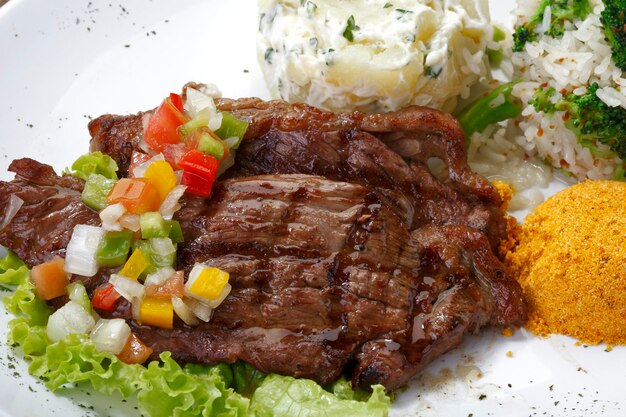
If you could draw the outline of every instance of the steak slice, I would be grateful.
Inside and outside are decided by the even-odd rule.
[[[310,378],[326,385],[350,370],[354,386],[365,388],[379,383],[390,389],[399,388],[438,355],[459,345],[465,332],[472,332],[486,324],[522,324],[526,316],[519,285],[506,274],[484,235],[471,227],[459,225],[440,226],[429,225],[410,231],[404,219],[377,194],[364,186],[305,175],[269,175],[218,181],[211,200],[185,197],[177,214],[187,240],[179,248],[177,267],[188,272],[195,262],[204,262],[230,272],[232,291],[208,322],[192,328],[177,320],[173,330],[152,328],[132,321],[128,303],[120,302],[113,316],[126,318],[136,334],[158,353],[169,350],[177,361],[211,364],[243,360],[263,371]],[[97,214],[83,205],[78,194],[81,181],[55,177],[49,168],[29,160],[12,164],[18,175],[11,183],[0,182],[0,196],[12,192],[33,196],[0,233],[0,243],[28,256],[29,265],[47,257],[49,238],[60,257],[76,223],[97,224]],[[95,278],[83,280],[90,294],[107,276],[104,272]],[[0,199],[0,213],[6,208],[7,199]],[[23,232],[27,222],[34,232]],[[15,168],[22,163],[29,169]]]
[[[416,106],[384,114],[366,115],[359,112],[335,114],[302,104],[290,104],[279,100],[267,102],[254,98],[236,100],[219,99],[216,104],[220,110],[229,112],[251,124],[237,153],[235,166],[225,173],[227,177],[274,174],[298,174],[319,175],[338,181],[345,181],[365,186],[372,190],[402,218],[408,218],[408,226],[411,230],[430,223],[440,225],[463,224],[484,232],[495,250],[506,235],[506,228],[499,195],[486,179],[471,171],[466,161],[465,139],[458,122],[450,115],[431,109]],[[102,116],[90,122],[91,150],[100,150],[109,154],[118,162],[122,173],[127,172],[132,150],[141,151],[139,145],[142,134],[142,121],[148,112],[132,116]],[[446,168],[441,175],[434,175],[429,167],[433,159],[441,161]]]
[[[76,224],[100,225],[99,214],[83,204],[81,196],[83,181],[73,177],[58,177],[51,166],[40,163],[28,158],[12,161],[8,169],[16,174],[16,179],[11,182],[0,182],[0,213],[5,213],[12,195],[19,197],[24,203],[12,221],[0,230],[0,244],[8,247],[30,266],[45,262],[57,256],[64,257],[66,247]]]

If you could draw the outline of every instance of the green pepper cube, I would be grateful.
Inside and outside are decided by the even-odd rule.
[[[247,130],[248,126],[248,122],[239,119],[235,117],[231,114],[227,112],[222,112],[222,123],[219,129],[214,132],[222,139],[227,139],[232,137],[236,137],[240,140],[235,143],[230,147],[233,149],[237,149]]]
[[[214,156],[218,161],[222,159],[224,155],[224,145],[217,139],[216,139],[206,132],[201,132],[199,136],[198,143],[198,150],[207,154]]]
[[[195,131],[200,128],[207,127],[210,121],[211,117],[211,113],[209,109],[204,109],[196,114],[196,116],[187,122],[180,126],[179,131],[182,137],[185,138],[190,135]]]
[[[159,212],[149,212],[141,214],[140,219],[140,225],[143,239],[167,237],[169,236],[169,227]]]
[[[134,242],[135,249],[140,249],[150,264],[142,274],[144,276],[154,273],[166,266],[174,266],[176,258],[176,252],[165,254],[159,254],[155,249],[149,240],[139,240]]]
[[[97,251],[96,257],[98,265],[104,267],[114,267],[123,265],[126,261],[131,245],[132,232],[129,230],[107,232],[104,237]]]
[[[169,227],[169,233],[168,237],[172,240],[173,243],[179,243],[184,242],[184,239],[182,230],[181,226],[179,222],[175,220],[171,220],[173,221],[168,221],[167,223]]]
[[[107,196],[113,187],[116,181],[99,174],[91,174],[87,179],[83,188],[82,197],[83,202],[89,207],[95,210],[99,211],[103,209],[107,206]]]

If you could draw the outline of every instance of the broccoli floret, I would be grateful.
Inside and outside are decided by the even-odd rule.
[[[554,88],[545,89],[539,88],[535,93],[534,97],[529,103],[533,105],[536,111],[551,114],[557,111],[567,112],[563,115],[566,126],[576,134],[580,144],[589,148],[595,156],[608,158],[616,155],[623,160],[626,160],[626,109],[619,107],[610,107],[597,97],[598,84],[594,83],[588,89],[587,93],[580,95],[569,93],[565,94],[554,103],[551,99],[555,93]],[[597,141],[610,147],[610,152],[601,150],[596,145]]]
[[[551,101],[551,97],[553,97],[556,91],[553,87],[544,90],[544,87],[539,87],[534,94],[532,99],[529,100],[529,104],[534,105],[535,111],[550,114],[557,110],[555,104]]]
[[[615,63],[622,71],[626,71],[626,0],[603,0],[605,8],[601,13],[601,21],[604,27],[605,33],[612,50],[612,56]]]
[[[469,141],[473,133],[477,132],[481,132],[490,125],[498,122],[517,117],[522,112],[522,106],[520,101],[511,96],[514,85],[520,81],[516,80],[499,86],[489,93],[480,97],[470,104],[458,115],[458,119],[466,136],[466,140]]]
[[[543,33],[555,38],[561,37],[564,34],[566,22],[572,22],[577,19],[584,20],[592,10],[589,0],[542,0],[536,12],[527,23],[517,26],[513,35],[514,40],[513,51],[518,52],[522,51],[526,42],[531,42],[537,39],[536,27],[542,23],[544,14],[546,7],[551,6],[551,20],[550,27]]]
[[[516,27],[513,36],[514,43],[513,44],[513,52],[519,52],[523,50],[526,43],[535,41],[537,38],[537,34],[530,31],[528,27],[530,23],[524,24]]]

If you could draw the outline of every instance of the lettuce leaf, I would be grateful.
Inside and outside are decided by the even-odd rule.
[[[308,417],[317,416],[340,417],[365,416],[386,416],[390,406],[390,400],[385,394],[384,389],[381,385],[374,386],[372,396],[365,402],[358,401],[351,399],[341,399],[327,391],[311,380],[275,375],[269,375],[255,392],[252,401],[252,408],[257,417]]]
[[[141,413],[153,417],[240,417],[290,416],[298,417],[321,416],[387,416],[391,403],[382,386],[374,386],[372,395],[352,390],[348,381],[341,379],[326,390],[313,381],[271,374],[267,375],[242,362],[231,365],[208,366],[189,364],[182,367],[172,359],[169,352],[162,353],[159,361],[153,361],[146,366],[125,364],[109,353],[99,352],[86,334],[73,334],[58,342],[52,344],[46,336],[46,324],[51,311],[47,304],[36,297],[27,266],[11,252],[0,260],[0,284],[17,286],[13,294],[4,298],[6,309],[17,316],[9,324],[8,343],[20,346],[30,363],[28,372],[43,380],[49,389],[56,390],[68,384],[87,382],[96,390],[105,394],[119,393],[125,397],[136,394]]]

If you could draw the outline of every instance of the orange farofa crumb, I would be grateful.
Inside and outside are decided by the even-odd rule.
[[[586,343],[626,344],[626,183],[611,181],[586,181],[561,191],[536,208],[526,219],[518,231],[518,245],[506,254],[506,263],[523,288],[530,312],[526,328],[537,334],[544,335],[555,333],[570,335]]]
[[[496,180],[492,183],[500,195],[502,202],[500,208],[503,212],[505,216],[507,234],[507,238],[501,241],[498,250],[498,254],[502,257],[513,248],[516,243],[516,235],[519,228],[516,219],[512,216],[508,215],[507,211],[514,192],[511,186],[504,182]]]

